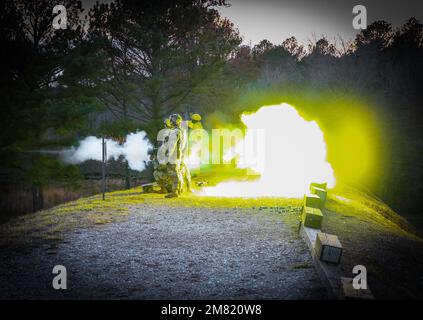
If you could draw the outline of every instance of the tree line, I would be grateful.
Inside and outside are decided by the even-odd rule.
[[[173,112],[188,113],[194,111],[208,115],[206,126],[238,123],[241,112],[255,109],[264,104],[287,102],[293,104],[307,117],[318,121],[324,131],[328,146],[328,156],[340,176],[364,186],[400,210],[413,210],[423,186],[421,119],[421,86],[423,74],[423,25],[412,17],[397,29],[385,21],[374,22],[350,41],[339,39],[335,42],[323,37],[302,45],[294,36],[275,44],[265,40],[254,46],[243,45],[239,32],[229,20],[220,16],[217,8],[228,4],[222,0],[194,0],[141,2],[120,0],[108,3],[96,3],[92,8],[83,8],[81,1],[71,0],[62,1],[67,9],[67,30],[52,29],[54,1],[5,0],[0,5],[0,40],[2,47],[0,82],[1,103],[0,168],[4,183],[23,183],[32,186],[35,210],[43,206],[38,201],[43,186],[59,182],[77,186],[82,176],[77,166],[62,164],[57,157],[35,151],[75,145],[79,138],[91,134],[123,139],[129,131],[144,130],[153,141],[162,124],[163,118]],[[344,126],[349,111],[354,112],[368,112],[378,119],[380,130],[372,147],[377,148],[378,160],[362,172],[363,176],[374,174],[374,179],[356,179],[343,164],[347,161],[360,162],[360,157],[348,159],[353,142],[340,139],[338,133]]]

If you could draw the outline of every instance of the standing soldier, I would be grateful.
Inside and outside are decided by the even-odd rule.
[[[191,175],[190,170],[188,166],[185,161],[185,156],[188,156],[188,129],[194,130],[203,128],[201,122],[201,116],[195,113],[190,115],[190,120],[184,121],[184,125],[182,129],[182,151],[181,170],[181,174],[183,178],[183,184],[185,184],[188,192],[193,192],[191,185]],[[181,185],[181,193],[182,191],[182,183]]]
[[[195,114],[191,114],[190,118],[191,118],[189,122],[188,120],[188,125],[189,129],[193,129],[191,130],[198,129],[203,129],[201,121],[201,115],[194,113]]]
[[[160,192],[163,193],[170,193],[171,191],[172,182],[169,173],[167,161],[168,151],[167,153],[167,149],[163,157],[157,156],[154,154],[149,157],[153,165],[153,175],[157,183],[161,189]],[[169,139],[170,130],[172,129],[172,125],[169,118],[164,119],[164,128],[166,131],[163,141],[163,143],[167,143]]]
[[[172,128],[169,135],[168,146],[168,157],[167,157],[169,161],[168,166],[168,172],[172,182],[172,192],[166,196],[167,198],[178,197],[179,194],[182,188],[183,180],[181,173],[182,147],[183,140],[181,131],[181,127],[182,117],[178,114],[173,114],[169,117]]]

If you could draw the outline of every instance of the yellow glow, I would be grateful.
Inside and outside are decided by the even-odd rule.
[[[333,160],[337,162],[336,170],[338,175],[347,181],[369,181],[378,174],[375,169],[375,155],[380,152],[378,147],[374,140],[376,135],[375,130],[372,130],[372,122],[364,115],[356,112],[352,114],[342,122],[337,134],[334,138],[336,154],[333,154]]]
[[[188,155],[186,161],[186,163],[190,169],[196,169],[200,168],[201,164],[207,164],[209,160],[209,139],[208,135],[206,131],[202,129],[195,129],[190,131],[189,138],[189,142]]]
[[[189,169],[196,169],[200,167],[201,163],[201,154],[200,156],[201,148],[201,142],[197,142],[190,148],[189,153],[188,159],[186,160],[187,166],[188,164]]]
[[[316,122],[304,120],[292,106],[285,104],[265,106],[254,113],[242,115],[242,120],[246,127],[245,137],[236,143],[235,147],[227,152],[224,156],[225,160],[236,157],[238,167],[251,169],[260,175],[258,179],[253,181],[230,181],[221,183],[216,186],[202,188],[200,194],[208,196],[233,197],[301,197],[308,190],[310,182],[327,182],[330,189],[335,186],[334,172],[331,166],[326,160],[326,146],[322,132]],[[250,154],[255,152],[254,156],[245,160],[245,154],[248,149]],[[260,140],[260,133],[264,133],[264,140]]]

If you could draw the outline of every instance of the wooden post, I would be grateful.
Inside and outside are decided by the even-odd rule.
[[[104,160],[105,158],[104,162],[105,180],[105,193],[109,191],[109,183],[108,179],[107,164],[108,163],[107,160],[108,159],[107,154],[107,139],[105,139],[104,146],[104,155],[105,153]]]
[[[102,199],[105,200],[106,184],[105,176],[106,174],[106,143],[104,137],[102,139]]]

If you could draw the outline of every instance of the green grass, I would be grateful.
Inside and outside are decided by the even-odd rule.
[[[370,224],[374,224],[387,231],[395,234],[416,239],[420,238],[415,230],[407,221],[378,199],[358,189],[342,185],[328,192],[328,199],[326,204],[326,208],[331,211],[338,213],[338,219],[352,218],[362,222],[366,222]],[[335,218],[333,222],[338,221]]]
[[[106,200],[102,200],[100,195],[80,199],[46,210],[18,217],[0,226],[1,241],[33,241],[38,239],[59,240],[68,232],[80,228],[94,227],[127,220],[132,208],[145,204],[169,207],[196,207],[212,209],[228,208],[263,214],[269,211],[279,213],[282,220],[290,225],[293,230],[297,228],[299,219],[298,209],[301,205],[303,199],[272,198],[252,198],[246,199],[238,198],[209,197],[186,194],[178,198],[166,199],[163,194],[154,193],[146,194],[142,193],[141,187],[131,189],[106,193]],[[327,209],[338,214],[331,221],[343,221],[348,217],[353,218],[357,221],[365,221],[372,224],[376,224],[381,228],[393,233],[409,237],[416,237],[407,222],[389,208],[385,204],[365,193],[349,187],[342,186],[328,192]],[[201,175],[193,173],[196,181],[201,181],[208,185],[214,185],[229,178],[240,180],[246,180],[245,171],[226,166],[219,169],[221,174],[217,177],[212,170],[202,169]]]
[[[140,190],[134,189],[129,192],[126,196],[118,197],[119,193],[112,192],[107,194],[106,200],[103,201],[100,195],[79,199],[50,209],[21,216],[12,220],[1,226],[0,232],[3,236],[3,241],[12,240],[32,241],[39,239],[60,240],[66,232],[79,228],[83,228],[115,222],[124,221],[129,213],[131,206],[143,203],[145,201],[143,196],[140,196]]]

